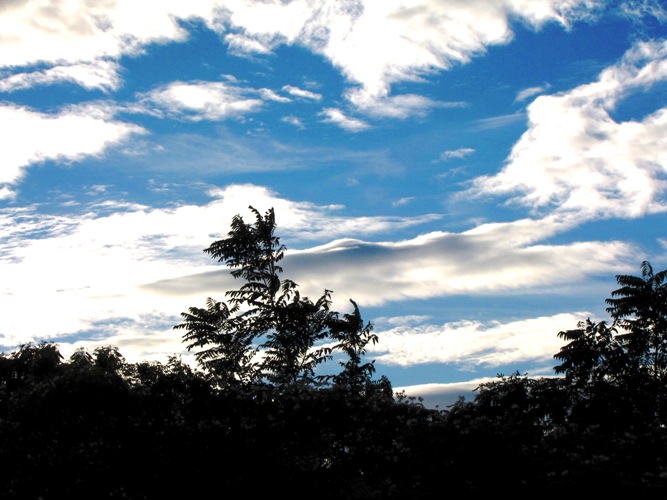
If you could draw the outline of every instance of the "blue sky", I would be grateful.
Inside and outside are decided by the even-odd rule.
[[[184,351],[177,325],[180,313],[234,286],[222,268],[201,251],[224,234],[233,215],[252,216],[246,207],[275,208],[282,242],[290,249],[282,267],[309,297],[332,288],[335,307],[346,313],[353,298],[381,340],[369,354],[395,387],[442,404],[437,394],[466,394],[481,381],[517,370],[534,376],[551,375],[560,342],[556,334],[587,318],[606,319],[604,300],[615,287],[615,274],[639,274],[642,260],[649,260],[656,270],[667,267],[667,11],[660,1],[532,0],[342,0],[50,1],[13,0],[0,4],[0,308],[0,347],[6,351],[28,341],[56,341],[65,356],[78,347],[117,346],[128,361],[159,360]]]

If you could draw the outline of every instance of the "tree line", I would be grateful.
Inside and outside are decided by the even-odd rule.
[[[106,346],[90,352],[80,348],[65,360],[54,342],[29,343],[0,356],[0,490],[3,498],[162,498],[182,495],[193,498],[315,497],[337,499],[415,499],[459,493],[479,497],[507,493],[520,498],[558,498],[577,490],[613,495],[667,495],[667,387],[667,270],[655,273],[649,262],[642,262],[640,276],[617,276],[618,286],[606,303],[610,321],[584,321],[571,330],[556,333],[566,342],[554,356],[558,363],[553,377],[532,378],[516,372],[480,386],[472,400],[461,399],[446,409],[426,409],[420,400],[395,393],[387,377],[376,377],[374,362],[365,359],[368,346],[379,341],[370,323],[364,322],[356,302],[346,315],[333,310],[330,289],[314,300],[302,295],[296,282],[283,278],[280,263],[286,250],[277,235],[274,210],[262,213],[250,207],[255,219],[249,224],[240,215],[233,218],[228,236],[211,244],[204,252],[226,265],[242,284],[219,300],[208,298],[204,307],[190,307],[177,326],[188,350],[194,351],[196,367],[173,355],[165,362],[128,363],[116,347]]]

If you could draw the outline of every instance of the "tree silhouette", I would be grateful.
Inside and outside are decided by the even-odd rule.
[[[664,384],[667,373],[667,269],[654,274],[651,264],[645,260],[641,266],[641,276],[620,275],[615,278],[621,287],[611,293],[611,297],[605,301],[609,305],[607,309],[616,323],[623,331],[617,338],[626,347],[630,364],[629,368],[637,373],[644,373]]]
[[[195,356],[200,365],[215,377],[220,387],[230,387],[238,384],[265,381],[278,387],[284,387],[297,383],[318,383],[332,378],[325,375],[316,375],[317,366],[332,358],[332,350],[340,350],[349,358],[341,375],[333,378],[335,383],[358,384],[373,374],[372,364],[361,365],[361,356],[365,354],[367,344],[378,340],[371,332],[371,326],[363,324],[357,305],[353,302],[354,311],[341,318],[339,313],[331,310],[331,291],[326,289],[316,301],[302,296],[295,281],[279,277],[283,270],[279,263],[284,257],[286,248],[275,233],[276,223],[274,210],[270,209],[263,215],[250,205],[254,218],[254,223],[246,223],[240,215],[233,217],[227,238],[215,241],[204,251],[230,268],[232,277],[245,281],[241,287],[226,292],[227,303],[209,298],[205,309],[193,307],[181,315],[185,321],[174,328],[186,330],[183,338],[188,350],[197,349]],[[334,345],[327,345],[326,340],[334,340]]]
[[[362,363],[362,358],[366,353],[368,344],[377,344],[378,336],[372,333],[373,327],[370,323],[364,324],[358,306],[354,301],[350,300],[353,306],[353,313],[345,314],[341,320],[336,312],[330,320],[329,327],[331,337],[337,341],[334,349],[341,351],[347,356],[347,361],[341,361],[340,364],[343,368],[342,372],[332,377],[334,384],[358,391],[362,389],[375,371],[374,360],[368,363]]]
[[[611,292],[611,297],[606,299],[607,309],[614,321],[611,327],[605,321],[594,323],[590,319],[579,324],[577,329],[558,333],[559,337],[568,341],[554,357],[563,362],[555,368],[556,373],[565,374],[565,379],[572,384],[571,396],[577,412],[592,419],[601,414],[616,415],[615,420],[606,420],[622,426],[628,423],[651,425],[661,422],[667,415],[667,302],[667,270],[654,273],[650,262],[644,261],[641,265],[641,276],[617,275],[616,280],[621,287]]]
[[[613,327],[609,327],[605,321],[595,323],[589,319],[579,323],[576,329],[558,332],[558,337],[569,342],[553,357],[563,362],[554,368],[556,373],[565,375],[566,379],[574,385],[579,387],[604,380],[614,376],[617,371],[613,360],[623,356],[617,338],[617,330]]]

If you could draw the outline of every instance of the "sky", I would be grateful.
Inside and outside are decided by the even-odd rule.
[[[605,305],[619,274],[640,275],[642,261],[648,260],[657,272],[667,267],[667,9],[660,0],[99,0],[1,0],[0,13],[0,350],[7,352],[26,342],[54,341],[66,357],[79,347],[116,346],[128,362],[163,361],[175,354],[192,361],[175,327],[189,307],[204,307],[208,296],[223,301],[225,291],[241,285],[202,250],[227,235],[234,214],[253,221],[250,209],[275,210],[280,241],[287,246],[283,276],[299,283],[302,294],[314,298],[332,289],[335,310],[349,313],[353,299],[380,339],[366,354],[397,389],[441,407],[501,374],[554,375],[554,355],[563,344],[556,334],[586,319],[608,320]]]

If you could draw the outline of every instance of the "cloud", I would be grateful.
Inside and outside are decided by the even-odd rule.
[[[337,214],[345,207],[338,205],[329,205],[321,206],[308,202],[295,202],[280,197],[274,192],[263,187],[246,184],[247,185],[232,185],[221,188],[212,189],[209,194],[229,208],[230,213],[251,215],[247,208],[249,200],[253,200],[253,206],[263,213],[270,208],[274,208],[278,225],[285,240],[294,242],[292,246],[298,244],[327,241],[349,235],[370,235],[413,227],[440,219],[440,215],[432,214],[410,217],[375,216],[349,217]],[[232,214],[227,218],[231,220]]]
[[[559,331],[575,328],[578,322],[591,315],[587,311],[513,321],[506,323],[493,322],[463,321],[441,325],[428,324],[401,326],[386,330],[375,329],[382,341],[369,349],[369,354],[379,363],[390,365],[409,366],[430,363],[441,363],[457,365],[461,370],[473,371],[479,366],[494,368],[528,362],[539,362],[549,364],[553,363],[553,356],[563,344],[563,340],[556,337]]]
[[[240,56],[246,56],[258,54],[264,55],[271,54],[272,52],[271,48],[258,40],[249,38],[239,34],[229,34],[224,37],[225,42],[228,44],[229,50],[232,54]]]
[[[537,244],[540,239],[563,229],[553,222],[543,221],[518,221],[518,222],[480,226],[464,233],[430,233],[402,242],[372,243],[350,239],[340,240],[296,254],[290,254],[284,265],[301,285],[313,295],[319,283],[325,282],[344,301],[349,297],[369,306],[378,306],[397,301],[469,294],[473,295],[548,290],[553,287],[600,273],[611,273],[620,269],[631,269],[630,262],[635,255],[633,246],[623,242],[583,242],[566,245],[549,245]],[[316,270],[327,278],[316,278],[311,274]],[[581,262],[587,262],[587,269],[583,272]]]
[[[276,94],[260,90],[246,89],[223,82],[184,82],[176,81],[148,93],[140,98],[140,108],[159,115],[165,112],[170,116],[182,119],[194,121],[207,120],[216,121],[258,111],[264,103],[263,99],[278,100]]]
[[[297,97],[318,101],[322,99],[322,95],[317,93],[316,93],[293,86],[289,85],[286,85],[281,89],[287,92],[292,96]]]
[[[481,377],[462,382],[446,383],[436,383],[420,384],[408,386],[394,387],[393,389],[395,393],[404,393],[406,397],[421,398],[422,403],[426,408],[430,408],[444,410],[454,404],[462,397],[467,401],[472,401],[477,395],[478,388],[483,384],[494,382],[498,380],[498,377]],[[554,376],[551,372],[549,375],[539,374],[538,376],[543,377]]]
[[[519,92],[515,98],[515,102],[522,102],[536,95],[541,94],[545,92],[550,88],[549,84],[546,85],[527,88]]]
[[[476,120],[474,123],[473,130],[479,131],[495,129],[511,125],[526,118],[525,113],[521,112],[504,115]]]
[[[667,184],[667,108],[658,109],[642,118],[620,122],[614,120],[610,114],[623,99],[667,79],[667,41],[638,43],[628,51],[619,63],[604,70],[596,81],[559,94],[539,97],[528,106],[529,127],[513,148],[502,171],[497,174],[476,179],[472,192],[488,195],[513,195],[510,201],[537,211],[551,210],[583,219],[617,217],[631,218],[667,210],[667,204],[663,197]]]
[[[351,132],[359,132],[370,128],[370,125],[364,121],[346,116],[341,110],[333,108],[325,108],[320,114],[324,117],[322,121],[326,123],[332,123],[342,128]]]
[[[439,157],[441,161],[446,161],[454,158],[461,159],[465,158],[465,157],[475,153],[475,149],[471,148],[458,148],[460,149],[443,151]]]
[[[178,20],[191,18],[196,15],[213,23],[213,6],[210,2],[196,1],[186,3],[167,1],[156,4],[138,4],[130,0],[92,1],[73,0],[68,2],[51,2],[47,4],[24,1],[15,2],[4,9],[0,18],[0,32],[4,34],[0,41],[0,67],[25,66],[38,63],[62,65],[67,64],[87,63],[108,58],[117,59],[124,55],[138,55],[146,44],[185,40],[187,33],[179,24]]]
[[[12,68],[40,64],[58,67],[89,65],[98,66],[101,61],[118,61],[125,56],[139,56],[149,44],[182,42],[188,38],[188,22],[198,22],[215,31],[225,40],[230,51],[238,55],[269,54],[278,44],[299,44],[324,57],[342,72],[352,87],[346,94],[353,104],[375,115],[402,118],[413,113],[422,114],[437,104],[421,96],[409,95],[390,96],[391,85],[400,82],[419,82],[426,76],[468,62],[491,46],[508,43],[513,35],[509,21],[518,20],[537,28],[550,21],[567,26],[573,21],[587,18],[599,3],[592,0],[501,0],[487,4],[481,10],[477,5],[456,0],[417,0],[410,2],[379,2],[366,0],[269,2],[241,0],[196,0],[188,2],[170,1],[140,5],[130,0],[89,1],[73,0],[66,3],[44,5],[27,1],[14,3],[4,9],[0,22],[0,67]],[[20,84],[41,83],[64,77],[47,69],[31,78],[19,77]],[[117,73],[96,74],[96,88],[115,88],[118,84]],[[74,81],[91,86],[90,76],[74,76]]]
[[[392,83],[406,81],[420,81],[425,76],[435,71],[446,70],[457,64],[467,63],[473,57],[484,52],[488,46],[504,44],[510,41],[513,35],[509,24],[510,18],[517,18],[537,28],[548,21],[566,25],[572,20],[585,17],[595,2],[585,1],[556,2],[548,0],[540,1],[506,0],[486,4],[483,10],[473,3],[420,0],[408,4],[401,2],[340,2],[320,7],[317,14],[305,28],[302,38],[307,45],[327,58],[342,71],[351,83],[359,85],[349,95],[355,103],[365,104],[388,97]]]
[[[0,270],[2,274],[3,322],[0,332],[0,345],[11,346],[37,338],[54,340],[72,349],[86,340],[90,346],[116,344],[128,359],[151,359],[176,353],[181,339],[170,328],[179,322],[178,313],[211,297],[219,297],[236,285],[231,275],[202,252],[211,242],[226,235],[227,226],[211,227],[211,221],[228,221],[238,213],[249,219],[248,199],[261,213],[274,206],[282,240],[290,248],[284,260],[285,277],[296,280],[305,296],[319,296],[325,287],[334,290],[334,308],[346,311],[351,297],[364,307],[399,301],[462,294],[552,293],[559,284],[576,284],[593,275],[628,272],[634,265],[634,249],[621,242],[591,242],[549,246],[540,242],[572,226],[551,220],[488,224],[460,233],[430,233],[405,241],[373,243],[356,239],[331,239],[345,236],[389,233],[433,221],[436,216],[400,217],[351,217],[340,214],[342,207],[290,201],[261,186],[233,185],[209,190],[210,202],[201,205],[183,204],[162,208],[107,201],[104,211],[83,207],[80,216],[41,215],[34,207],[0,209]],[[428,362],[429,358],[459,364],[463,368],[493,366],[518,359],[539,359],[545,349],[554,349],[546,337],[527,338],[529,330],[553,333],[559,320],[571,327],[574,317],[559,316],[512,322],[508,324],[469,322],[428,325],[428,318],[415,316],[380,320],[383,339],[378,360],[387,364]],[[463,345],[466,335],[474,340],[467,349]],[[39,301],[40,314],[34,314],[35,296]],[[536,340],[542,339],[550,346],[541,348]],[[438,341],[449,347],[435,347]]]
[[[305,127],[302,122],[301,119],[295,116],[286,116],[282,118],[281,117],[281,121],[288,123],[300,129],[304,129]]]
[[[547,245],[537,243],[572,226],[547,219],[483,225],[462,233],[433,232],[408,240],[396,242],[371,242],[346,238],[308,249],[288,251],[283,264],[286,275],[298,283],[306,295],[317,296],[324,286],[335,291],[335,300],[339,307],[345,307],[349,297],[368,307],[385,305],[389,302],[467,294],[479,295],[516,292],[551,293],[557,286],[576,282],[597,274],[629,271],[636,252],[630,244],[618,241],[604,242],[580,242],[563,245]],[[227,271],[215,271],[194,276],[187,276],[146,285],[156,293],[180,294],[196,286],[202,293],[213,293]],[[419,220],[349,219],[337,220],[334,216],[325,227],[343,234],[354,234],[355,226],[388,230],[402,224],[413,224]],[[287,234],[297,230],[301,235],[317,234],[323,229],[308,229],[309,221],[302,218],[299,224],[284,224]]]
[[[285,102],[291,102],[291,99],[283,96],[281,96],[274,91],[266,88],[263,88],[258,91],[260,96],[265,100],[287,103]]]
[[[357,91],[349,92],[347,97],[353,105],[361,111],[375,117],[403,119],[414,116],[425,116],[432,108],[441,108],[464,107],[467,103],[459,102],[445,102],[435,101],[420,95],[412,94],[406,94],[382,97],[370,96],[363,92]]]
[[[232,127],[228,128],[221,124],[217,124],[215,137],[191,133],[181,133],[147,137],[132,144],[131,157],[132,164],[147,171],[169,173],[181,179],[191,179],[193,174],[212,179],[224,173],[241,173],[287,171],[294,173],[301,171],[320,171],[324,183],[327,176],[353,175],[358,178],[370,175],[385,175],[403,171],[404,166],[388,155],[386,149],[369,149],[359,152],[336,143],[329,146],[306,147],[287,142],[267,139],[265,135],[239,135]],[[112,158],[111,165],[120,168],[127,164],[127,158]]]
[[[392,207],[397,207],[406,206],[410,204],[415,198],[416,197],[404,197],[392,202]]]
[[[106,60],[98,60],[91,63],[87,63],[55,66],[46,70],[21,73],[15,74],[0,80],[0,92],[11,92],[40,85],[48,85],[60,83],[73,83],[81,86],[89,90],[98,89],[106,92],[120,88],[121,80],[119,76],[120,67],[118,63]]]
[[[63,216],[41,214],[36,207],[0,209],[0,272],[3,277],[0,293],[3,299],[3,322],[0,328],[0,344],[9,346],[32,340],[37,336],[56,340],[95,332],[94,341],[107,342],[110,335],[132,335],[165,337],[164,325],[170,322],[170,328],[178,321],[178,313],[207,295],[195,280],[191,289],[181,288],[179,294],[152,293],[143,285],[221,269],[201,251],[228,231],[228,226],[211,226],[211,221],[230,221],[235,214],[248,214],[249,199],[261,212],[275,206],[281,231],[293,243],[325,239],[345,233],[367,234],[414,226],[431,221],[432,217],[351,218],[338,215],[339,206],[322,206],[286,200],[265,188],[249,185],[234,185],[210,190],[210,202],[202,205],[177,205],[167,208],[153,208],[148,206],[107,201],[104,207],[94,206],[82,207],[81,215]],[[214,284],[215,295],[233,285],[228,274]],[[39,297],[39,314],[34,314],[35,297]],[[153,318],[163,318],[157,324]],[[147,338],[141,343],[153,342]]]
[[[628,0],[623,2],[619,7],[620,12],[625,16],[639,23],[643,22],[646,17],[652,17],[661,22],[667,21],[667,12],[664,6],[660,4],[660,0]]]
[[[118,145],[132,136],[145,133],[143,129],[135,125],[114,120],[105,104],[92,104],[64,109],[55,114],[40,113],[25,107],[0,104],[0,134],[3,138],[3,161],[0,173],[0,184],[13,184],[18,182],[27,166],[32,164],[49,160],[68,161],[77,161],[84,157],[100,155],[113,145]]]
[[[404,393],[406,397],[423,398],[422,404],[427,408],[437,408],[443,410],[457,402],[460,397],[464,397],[466,401],[472,401],[476,395],[476,390],[481,384],[494,381],[494,378],[486,377],[469,380],[465,382],[445,383],[437,383],[421,384],[409,386],[393,387],[394,393]]]

